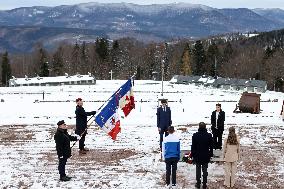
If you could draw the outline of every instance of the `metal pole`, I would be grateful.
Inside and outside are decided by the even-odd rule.
[[[163,87],[164,73],[164,60],[162,60],[162,92],[161,96],[163,96]]]
[[[113,73],[112,69],[109,73],[111,74],[111,81],[113,78]]]
[[[216,54],[215,56],[215,66],[214,64],[215,70],[215,79],[217,76],[217,65]]]

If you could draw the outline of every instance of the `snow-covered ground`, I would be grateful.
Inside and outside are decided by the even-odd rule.
[[[160,155],[158,151],[159,138],[156,126],[156,109],[158,105],[158,100],[161,96],[161,82],[155,81],[135,81],[134,92],[136,103],[136,107],[127,118],[121,117],[122,132],[117,136],[117,141],[113,141],[101,130],[94,125],[89,128],[86,143],[91,150],[86,156],[79,156],[77,149],[73,148],[73,155],[67,164],[67,173],[74,177],[70,182],[64,183],[58,181],[57,164],[57,159],[53,137],[58,121],[63,119],[74,128],[75,120],[75,99],[81,97],[85,101],[84,106],[86,111],[96,110],[126,81],[102,81],[98,80],[96,85],[84,86],[32,87],[0,88],[0,176],[0,188],[130,188],[164,188],[165,167],[164,163],[159,161]],[[172,121],[181,139],[182,149],[190,149],[192,134],[197,131],[197,124],[201,121],[207,122],[210,129],[210,114],[215,108],[215,104],[219,102],[226,113],[226,130],[223,137],[227,136],[227,128],[233,125],[241,137],[242,157],[238,165],[238,179],[235,188],[283,188],[284,182],[284,160],[282,155],[284,151],[284,124],[279,116],[284,93],[267,92],[261,94],[261,114],[237,114],[233,112],[242,92],[234,91],[223,91],[218,89],[198,87],[191,85],[173,85],[164,81],[164,98],[168,98],[172,113]],[[178,165],[178,178],[179,188],[194,188],[195,178],[195,167],[181,162]],[[223,166],[219,163],[211,163],[209,167],[209,188],[222,188],[223,180]],[[68,133],[75,133],[71,128]],[[278,98],[278,102],[271,101]]]

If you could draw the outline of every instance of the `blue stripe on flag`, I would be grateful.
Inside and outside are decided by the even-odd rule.
[[[113,96],[108,103],[100,112],[95,118],[95,122],[101,127],[103,127],[107,120],[112,116],[113,116],[116,111],[117,107],[117,102],[118,104],[116,97],[117,96]]]
[[[132,86],[131,81],[131,79],[129,79],[121,88],[119,92],[120,96],[120,98],[124,96],[127,92],[129,92]]]
[[[112,95],[112,97],[115,96],[119,97],[118,98],[119,101],[120,99],[120,98],[124,96],[129,90],[130,92],[130,90],[132,86],[131,79],[129,79],[126,83],[122,85],[118,91]]]
[[[106,122],[116,111],[118,105],[118,101],[128,92],[129,92],[132,86],[131,79],[130,79],[124,84],[123,84],[117,92],[113,94],[109,102],[108,103],[100,112],[95,118],[95,122],[101,127],[103,127]]]

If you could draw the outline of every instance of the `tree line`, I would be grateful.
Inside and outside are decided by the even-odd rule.
[[[231,77],[238,78],[267,80],[269,90],[284,91],[284,69],[283,34],[268,32],[252,38],[248,38],[240,34],[232,34],[224,36],[217,36],[202,40],[193,41],[185,39],[166,43],[154,43],[146,44],[131,38],[125,38],[113,41],[103,38],[98,38],[94,43],[68,44],[61,44],[56,50],[47,50],[42,45],[38,44],[31,53],[21,54],[10,54],[7,52],[2,52],[0,61],[1,67],[1,83],[5,86],[12,75],[16,77],[23,77],[26,75],[30,77],[39,76],[45,77],[52,76],[60,76],[66,73],[70,75],[91,73],[98,79],[110,79],[110,71],[113,71],[113,79],[126,79],[136,73],[136,79],[161,79],[162,69],[164,69],[164,77],[167,81],[174,75],[203,75],[215,77]]]

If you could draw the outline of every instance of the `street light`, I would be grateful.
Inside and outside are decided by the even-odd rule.
[[[164,73],[164,65],[165,61],[163,58],[161,62],[162,66],[161,64],[162,74],[162,91],[161,96],[163,96],[163,87]]]

